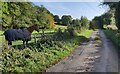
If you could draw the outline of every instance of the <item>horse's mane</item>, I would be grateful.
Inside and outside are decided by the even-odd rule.
[[[32,28],[36,25],[33,25],[27,28],[27,29],[31,34],[33,32],[34,28]]]

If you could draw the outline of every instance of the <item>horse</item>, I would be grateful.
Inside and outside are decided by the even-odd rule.
[[[34,30],[37,30],[35,31],[39,32],[39,28],[38,28],[37,24],[34,25],[27,28],[19,29],[9,29],[4,32],[5,38],[8,42],[8,45],[12,45],[12,41],[18,40],[22,40],[23,41],[23,45],[25,45],[25,48],[27,44],[28,46],[28,41],[31,41],[31,35]],[[25,43],[26,41],[26,45]]]

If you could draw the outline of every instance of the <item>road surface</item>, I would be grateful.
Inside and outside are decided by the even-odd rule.
[[[46,70],[46,72],[118,72],[118,52],[117,50],[110,40],[106,38],[106,37],[103,31],[102,30],[99,30],[95,31],[91,34],[90,39],[88,42],[85,42],[83,43],[77,48],[67,57],[55,65]],[[100,36],[100,40],[102,41],[96,42],[95,38],[96,36]]]

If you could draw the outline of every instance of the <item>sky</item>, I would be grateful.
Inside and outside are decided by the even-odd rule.
[[[107,11],[107,8],[100,5],[100,2],[32,2],[36,5],[39,6],[43,5],[45,7],[52,13],[55,15],[59,15],[61,17],[63,15],[70,15],[73,16],[71,17],[75,19],[78,18],[78,20],[81,16],[85,16],[90,20],[92,20],[95,16],[99,16]]]

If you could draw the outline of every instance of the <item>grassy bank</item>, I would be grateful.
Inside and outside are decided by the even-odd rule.
[[[120,48],[120,32],[119,34],[116,30],[112,30],[106,29],[108,30],[104,30],[105,33],[107,37],[111,39],[114,44],[119,48]]]

